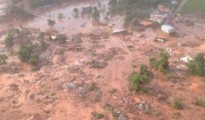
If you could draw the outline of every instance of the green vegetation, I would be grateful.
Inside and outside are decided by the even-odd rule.
[[[9,48],[13,47],[14,41],[13,35],[9,34],[8,34],[4,41],[5,41],[5,45],[8,49]]]
[[[205,99],[203,98],[197,98],[195,104],[197,105],[205,108]]]
[[[94,112],[92,112],[92,116],[96,119],[102,119],[104,116],[102,113]]]
[[[78,8],[74,8],[73,10],[74,14],[74,17],[79,17],[79,9]]]
[[[167,73],[169,70],[169,53],[168,53],[164,51],[160,53],[159,58],[159,59],[154,58],[150,58],[150,62],[151,66],[152,67],[158,70],[163,73]]]
[[[172,105],[172,107],[178,110],[184,109],[183,108],[184,106],[181,101],[177,100],[174,100],[171,105]]]
[[[205,71],[204,70],[204,61],[205,63],[204,55],[200,53],[201,54],[195,55],[197,56],[193,59],[195,60],[189,61],[188,65],[189,71],[190,74],[198,76],[204,76]]]
[[[167,3],[171,1],[169,0],[118,0],[120,1],[114,0],[110,0],[109,3],[110,8],[110,12],[113,14],[123,14],[125,16],[124,23],[125,26],[128,26],[137,20],[145,18],[146,18],[150,15],[148,14],[150,9],[155,7],[160,3]]]
[[[130,90],[132,90],[136,92],[139,90],[139,85],[142,84],[147,81],[150,80],[153,76],[152,72],[149,70],[148,71],[148,67],[145,65],[141,65],[140,69],[140,73],[136,73],[136,72],[131,75],[129,79],[131,81],[130,86]]]
[[[43,40],[44,40],[45,34],[44,32],[40,32],[38,36],[38,39]]]
[[[43,51],[47,49],[47,45],[45,41],[45,33],[44,32],[40,32],[38,36],[38,38],[40,41],[40,47]]]
[[[96,8],[94,8],[94,10],[92,14],[92,17],[94,21],[99,21],[100,17],[100,11]]]
[[[58,19],[62,19],[65,18],[63,14],[64,13],[59,13],[58,15]]]
[[[8,57],[6,55],[2,54],[0,54],[0,65],[5,64]]]
[[[97,85],[95,84],[97,83],[92,82],[90,84],[89,82],[86,86],[86,87],[89,91],[93,91],[98,89]]]
[[[47,22],[47,23],[51,28],[56,24],[55,20],[48,19]]]
[[[60,44],[62,44],[66,43],[67,38],[66,35],[62,34],[59,34],[57,37],[59,41]]]
[[[93,9],[92,6],[87,6],[89,7],[82,7],[82,10],[81,15],[90,14],[91,14]]]
[[[36,65],[38,62],[38,55],[34,54],[33,49],[33,45],[23,45],[19,48],[18,53],[18,55],[19,59],[23,62],[27,62],[31,64],[32,65]]]
[[[6,11],[6,14],[9,15],[13,16],[19,19],[23,19],[32,17],[32,15],[26,12],[22,9],[18,7],[14,4],[12,4],[8,6],[5,11]]]
[[[204,13],[205,11],[205,1],[203,0],[188,0],[188,1],[185,5],[183,9],[181,11],[182,14],[197,13]]]

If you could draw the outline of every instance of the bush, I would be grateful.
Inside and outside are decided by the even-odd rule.
[[[60,44],[62,44],[66,43],[67,38],[66,35],[62,34],[59,34],[57,37],[59,41]]]
[[[94,8],[94,10],[92,14],[92,17],[94,21],[99,21],[100,17],[100,12],[101,11],[97,10],[97,8]]]
[[[174,100],[172,103],[172,107],[178,110],[179,110],[183,109],[183,105],[181,101],[177,100]]]
[[[3,64],[5,64],[8,57],[6,55],[2,54],[0,54],[0,65]]]
[[[200,53],[201,54],[195,55],[197,56],[193,59],[195,60],[189,61],[188,65],[189,71],[190,74],[198,76],[204,76],[205,71],[204,70],[204,64],[205,60],[204,59],[204,55]]]
[[[46,50],[47,49],[47,45],[45,41],[43,40],[40,41],[40,46],[42,50]]]
[[[144,83],[145,81],[150,80],[153,76],[152,72],[149,70],[148,71],[148,67],[145,65],[141,65],[140,69],[140,73],[136,73],[136,72],[131,75],[129,79],[131,81],[130,88],[132,90],[136,92],[139,90],[139,85]]]
[[[38,61],[38,55],[34,54],[33,51],[33,45],[23,45],[19,48],[18,52],[18,56],[22,62],[26,62],[32,64],[32,65],[36,65]]]
[[[44,40],[45,34],[44,32],[40,32],[38,36],[38,39],[43,40]]]
[[[197,105],[205,108],[205,99],[203,98],[197,98],[196,102],[194,103]]]
[[[151,67],[153,67],[163,73],[167,73],[169,70],[169,53],[168,53],[164,51],[160,53],[159,59],[154,58],[150,58],[150,63]]]
[[[33,50],[33,47],[32,46],[28,46],[27,44],[27,46],[23,45],[19,48],[18,52],[18,56],[22,62],[30,61],[29,60]]]
[[[94,112],[93,111],[92,116],[97,119],[102,119],[104,116],[102,113]]]
[[[74,14],[74,17],[79,17],[79,9],[78,8],[74,8],[73,10]]]
[[[89,82],[86,86],[87,90],[92,91],[99,89],[98,88],[96,84],[97,83],[92,82],[90,84]]]
[[[14,43],[13,39],[14,41],[13,35],[9,34],[8,34],[4,41],[5,41],[5,46],[8,48],[12,47]]]
[[[82,14],[81,12],[82,15],[87,14],[91,14],[93,9],[92,10],[92,6],[88,6],[90,7],[82,7]]]
[[[35,65],[38,63],[38,58],[39,60],[38,55],[34,54],[31,54],[28,61],[29,61],[30,64]]]
[[[59,13],[58,15],[58,19],[62,19],[65,18],[63,14],[64,13]]]

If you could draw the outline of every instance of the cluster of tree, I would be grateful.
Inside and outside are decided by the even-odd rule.
[[[139,73],[135,72],[130,76],[129,80],[131,81],[130,85],[130,89],[136,92],[139,90],[140,86],[148,80],[150,80],[153,76],[152,72],[150,71],[146,65],[141,65]],[[204,55],[200,53],[195,56],[194,60],[190,60],[188,64],[188,70],[190,75],[203,76],[205,76],[205,68],[204,64],[205,62]],[[164,51],[162,52],[161,52],[158,58],[151,58],[150,60],[150,64],[151,68],[154,68],[165,74],[169,73],[169,59],[170,57],[168,53]]]
[[[144,18],[148,17],[148,15],[150,8],[154,8],[155,7],[160,3],[167,3],[171,1],[169,0],[110,0],[109,2],[110,12],[113,14],[123,14],[125,16],[124,23],[125,26],[129,26],[132,22],[133,21]]]
[[[33,17],[34,16],[30,14],[25,11],[21,8],[15,4],[11,3],[12,4],[9,4],[5,10],[6,14],[12,16],[13,16],[19,19],[25,19]]]
[[[33,44],[29,44],[31,45],[23,45],[19,48],[18,52],[18,56],[22,63],[23,62],[30,63],[32,65],[37,65],[39,59],[38,55],[34,53],[33,46]]]

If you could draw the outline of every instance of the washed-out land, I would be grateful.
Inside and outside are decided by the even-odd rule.
[[[11,12],[2,14],[0,18],[0,120],[95,120],[99,119],[106,120],[205,120],[205,75],[204,71],[205,31],[204,11],[200,11],[181,14],[181,10],[185,12],[190,1],[184,4],[183,0],[173,1],[158,8],[163,3],[154,4],[152,11],[148,10],[136,9],[137,12],[128,15],[123,8],[125,6],[117,6],[117,3],[113,4],[108,0],[64,1],[54,2],[50,4],[36,7],[38,4],[32,3],[34,8],[31,8],[29,0],[19,0],[15,5],[15,11],[19,10],[19,13]],[[171,25],[174,29],[174,34],[169,34],[161,29],[161,25]],[[169,17],[155,17],[158,10]],[[4,1],[0,1],[0,8],[11,4]]]

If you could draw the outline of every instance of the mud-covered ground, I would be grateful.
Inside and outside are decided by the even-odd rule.
[[[95,119],[92,115],[96,112],[104,114],[104,120],[192,120],[201,120],[205,119],[205,111],[203,107],[195,105],[196,98],[201,97],[205,97],[204,92],[205,83],[203,78],[190,76],[186,73],[187,69],[186,64],[179,60],[186,55],[193,56],[205,50],[204,40],[205,36],[204,32],[205,28],[202,16],[183,16],[175,18],[173,24],[176,28],[178,33],[177,37],[172,37],[162,33],[159,29],[154,29],[148,28],[140,32],[134,32],[125,36],[115,36],[110,34],[110,27],[106,26],[98,26],[92,27],[90,19],[73,18],[69,12],[65,14],[66,18],[62,21],[58,20],[57,15],[64,11],[73,10],[68,7],[63,9],[57,9],[50,12],[46,12],[27,24],[21,29],[28,31],[23,37],[31,38],[34,43],[37,39],[37,35],[43,30],[46,34],[45,40],[48,45],[46,50],[40,53],[40,62],[41,66],[39,70],[33,71],[31,65],[21,63],[16,54],[11,54],[12,50],[5,48],[4,41],[5,35],[2,33],[0,41],[0,52],[8,55],[8,59],[6,64],[0,66],[0,120],[86,120]],[[163,48],[171,54],[170,63],[173,75],[168,77],[158,72],[153,70],[155,75],[154,79],[145,84],[146,92],[134,94],[128,90],[129,82],[128,77],[135,71],[139,71],[140,64],[149,64],[149,58],[158,54]],[[49,34],[54,35],[61,33],[68,35],[68,40],[63,44],[58,43],[57,41],[48,39]],[[51,32],[49,27],[46,22],[49,15],[57,21],[56,25],[52,28],[58,32]],[[182,101],[184,108],[181,110],[174,109],[171,104],[174,99]],[[154,41],[157,36],[163,36],[169,40],[163,43]],[[81,28],[81,24],[84,24],[84,20],[87,20],[87,26]],[[19,47],[16,44],[12,53]],[[143,105],[147,106],[144,109]]]

